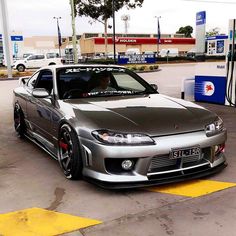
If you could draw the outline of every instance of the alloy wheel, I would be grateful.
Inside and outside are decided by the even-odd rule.
[[[71,178],[70,174],[72,166],[73,156],[73,144],[71,136],[68,130],[67,129],[62,127],[60,135],[59,145],[59,149],[60,161],[59,159],[62,168],[67,178]]]

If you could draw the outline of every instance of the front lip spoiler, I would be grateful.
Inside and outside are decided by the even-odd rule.
[[[161,185],[174,183],[194,179],[201,178],[210,175],[212,175],[223,170],[227,165],[226,161],[220,165],[216,167],[201,171],[195,172],[196,173],[187,174],[183,175],[183,176],[167,178],[159,180],[151,180],[139,182],[118,183],[101,181],[91,178],[84,176],[84,179],[89,182],[93,184],[95,184],[102,188],[107,189],[125,189],[138,188],[155,186],[159,186]]]

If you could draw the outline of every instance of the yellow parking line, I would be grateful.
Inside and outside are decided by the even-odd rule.
[[[39,208],[29,208],[31,209],[19,210],[21,211],[12,212],[0,215],[0,235],[9,236],[48,236],[57,235],[74,231],[79,229],[98,224],[103,222],[91,219],[79,217],[47,210]]]
[[[197,197],[205,195],[219,191],[225,189],[236,186],[236,183],[221,182],[217,181],[205,180],[193,180],[195,181],[182,182],[180,183],[167,185],[154,187],[147,188],[148,191],[158,192],[163,193],[172,194],[190,197]]]

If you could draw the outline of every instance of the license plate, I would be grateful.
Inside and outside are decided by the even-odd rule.
[[[199,156],[199,158],[201,154],[201,150],[200,147],[192,147],[192,148],[176,149],[172,149],[170,157],[170,159],[175,159],[188,157],[193,156]]]

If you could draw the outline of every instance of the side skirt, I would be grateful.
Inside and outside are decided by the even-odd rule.
[[[27,134],[25,134],[25,137],[31,141],[42,149],[52,157],[53,159],[58,160],[57,156],[46,148],[45,145],[44,145],[40,142],[34,138]]]

